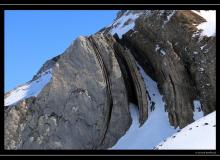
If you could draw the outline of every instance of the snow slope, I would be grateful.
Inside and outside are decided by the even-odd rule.
[[[191,124],[182,129],[181,131],[168,138],[165,142],[160,143],[156,148],[157,149],[200,149],[198,150],[205,149],[209,150],[212,149],[216,149],[216,110],[208,115],[204,117],[203,117]]]
[[[205,19],[207,21],[205,22],[204,22],[198,25],[197,28],[202,30],[201,34],[199,35],[204,36],[210,37],[211,36],[215,36],[216,32],[216,11],[214,10],[210,10],[204,11],[206,10],[200,10],[200,12],[193,10],[191,10],[195,13],[199,15]]]
[[[113,36],[115,33],[120,37],[118,38],[122,38],[122,35],[129,31],[129,30],[134,28],[135,24],[135,21],[140,15],[145,14],[145,16],[147,16],[151,14],[151,10],[145,10],[145,12],[143,12],[135,13],[128,10],[128,11],[124,13],[121,17],[114,21],[114,23],[106,27],[112,27],[110,31],[110,32]],[[207,21],[203,23],[202,23],[197,26],[198,29],[203,31],[200,33],[196,32],[194,36],[198,34],[199,34],[202,36],[206,36],[210,37],[211,36],[215,36],[216,32],[216,11],[214,10],[200,10],[200,12],[199,12],[195,10],[191,10],[195,13],[202,17]],[[176,12],[174,9],[167,17],[167,18],[162,26],[162,28],[163,28],[165,24],[169,22],[172,17]],[[160,14],[158,15],[162,16],[165,10],[160,10]]]
[[[51,75],[52,69],[49,69],[44,72],[42,72],[39,76],[39,78],[35,80],[20,86],[10,92],[9,96],[6,97],[4,101],[6,107],[7,106],[17,103],[19,101],[32,96],[37,96],[44,87],[50,80],[51,79]]]
[[[130,111],[132,119],[132,124],[131,126],[124,136],[119,139],[119,141],[110,149],[152,149],[160,142],[167,137],[168,137],[177,132],[177,129],[175,129],[169,124],[167,111],[165,113],[164,103],[162,99],[162,95],[159,92],[157,85],[157,83],[150,78],[139,65],[138,65],[140,69],[140,73],[141,73],[144,79],[146,85],[147,91],[148,91],[151,98],[149,106],[149,116],[147,120],[143,125],[143,126],[139,128],[138,113],[138,107],[133,104],[130,104]],[[155,109],[151,111],[150,106],[154,103],[155,103],[154,108],[155,106]]]

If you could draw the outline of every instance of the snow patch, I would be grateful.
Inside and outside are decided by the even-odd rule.
[[[127,14],[125,14],[118,19],[113,23],[113,27],[110,32],[113,36],[116,33],[119,37],[121,39],[123,34],[127,33],[129,30],[133,29],[135,25],[135,20],[142,14],[138,13],[134,14],[132,13],[130,13],[126,15]],[[127,23],[129,24],[126,24]]]
[[[204,22],[198,25],[197,27],[200,31],[201,28],[202,31],[200,35],[203,36],[208,36],[206,37],[215,36],[216,32],[216,11],[214,10],[210,10],[206,11],[204,10],[200,10],[200,12],[198,12],[194,10],[191,10],[195,13],[202,17],[207,21],[205,22]]]
[[[207,44],[204,45],[200,47],[201,49],[202,51],[203,49],[203,48],[207,46]]]
[[[165,21],[164,22],[164,23],[162,27],[163,29],[165,25],[169,22],[172,17],[176,12],[175,10],[173,11],[167,16],[167,20]]]
[[[205,71],[204,70],[204,68],[199,68],[198,70],[201,72]]]
[[[156,53],[160,48],[158,44],[157,44],[155,49]]]
[[[194,100],[193,103],[194,108],[193,119],[196,120],[197,120],[204,116],[204,114],[202,110],[200,101],[198,100]]]
[[[158,52],[158,50],[160,54],[164,56],[165,54],[166,56],[166,52],[162,49],[161,48],[158,44],[157,44],[155,48],[155,51]]]
[[[4,102],[5,104],[3,105],[7,106],[12,105],[18,102],[19,101],[29,97],[36,96],[37,96],[44,87],[50,80],[52,76],[51,75],[52,69],[48,69],[47,71],[43,72],[39,75],[39,78],[35,80],[25,84],[19,87],[12,91],[11,92],[9,96],[5,98]]]
[[[195,55],[199,53],[196,51],[194,51],[193,54],[195,54]]]
[[[165,51],[161,49],[160,52],[162,55],[166,55],[166,52]]]
[[[214,111],[206,116],[201,118],[182,129],[181,131],[175,134],[167,139],[166,142],[161,142],[161,143],[157,145],[156,149],[160,149],[164,150],[169,149],[173,149],[180,150],[178,149],[199,150],[204,150],[202,149],[208,150],[212,149],[215,150],[216,148],[216,111]]]

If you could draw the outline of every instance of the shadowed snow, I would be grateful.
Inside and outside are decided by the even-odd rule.
[[[162,95],[159,92],[157,85],[157,83],[150,78],[139,65],[141,75],[144,79],[147,90],[151,99],[149,106],[149,116],[147,120],[143,125],[143,126],[139,128],[138,113],[138,107],[133,104],[130,104],[130,111],[132,118],[132,124],[131,126],[124,136],[119,139],[119,141],[110,149],[152,149],[160,142],[167,137],[168,137],[175,133],[177,130],[170,126],[168,119],[168,114],[165,110],[164,104],[165,106],[165,104],[162,99]],[[154,102],[154,110],[151,111],[150,107]]]

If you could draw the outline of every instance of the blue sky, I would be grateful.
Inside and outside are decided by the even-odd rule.
[[[80,35],[88,36],[96,32],[105,26],[110,24],[116,16],[117,11],[113,10],[106,11],[102,10],[97,11],[95,10],[86,10],[88,11],[78,10],[73,11],[67,10],[60,11],[52,10],[54,11],[40,10],[36,11],[28,10],[26,11],[18,10],[16,11],[5,11],[5,80],[5,92],[9,91],[18,85],[22,84],[32,79],[33,75],[37,72],[45,61],[57,55],[62,53],[71,43],[74,39]]]

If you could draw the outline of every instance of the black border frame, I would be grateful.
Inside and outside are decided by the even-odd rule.
[[[141,0],[130,1],[118,0],[104,0],[106,1],[100,0],[73,0],[75,1],[67,0],[29,0],[1,0],[0,4],[52,4],[90,4],[128,4],[146,4],[147,1],[147,4],[163,4],[164,2],[167,4],[196,4],[194,3],[201,4],[208,4],[213,3],[211,4],[216,4],[216,0],[208,0],[210,1],[204,0],[168,0],[164,1],[158,0],[147,0],[149,1]]]

